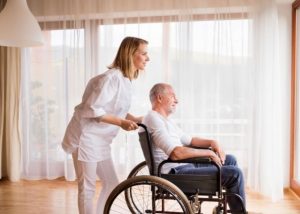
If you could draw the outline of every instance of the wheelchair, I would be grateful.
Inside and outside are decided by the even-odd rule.
[[[151,143],[151,137],[145,124],[137,124],[145,130],[139,133],[139,140],[145,159],[145,160],[136,166],[129,174],[127,179],[119,184],[110,194],[105,205],[104,214],[109,214],[120,213],[124,214],[129,213],[162,213],[175,214],[179,213],[190,214],[201,214],[201,206],[203,202],[217,202],[218,205],[214,208],[213,213],[216,214],[236,213],[247,214],[241,198],[238,194],[227,193],[221,184],[221,168],[209,158],[194,158],[176,161],[170,160],[165,160],[159,164],[158,169],[154,168],[154,162]],[[162,166],[169,163],[202,163],[214,165],[217,169],[217,173],[214,175],[165,174],[161,173]],[[228,197],[237,197],[242,206],[241,210],[229,210],[227,207],[227,201]]]

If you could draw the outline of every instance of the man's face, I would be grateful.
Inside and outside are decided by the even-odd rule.
[[[176,104],[177,106],[178,101],[176,97],[175,93],[172,87],[168,87],[165,89],[165,93],[162,96],[161,100],[161,104],[162,106],[168,114],[174,113],[176,109]]]

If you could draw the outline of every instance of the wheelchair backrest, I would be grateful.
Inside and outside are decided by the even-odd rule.
[[[139,124],[141,123],[137,124],[145,130],[141,132],[139,132],[139,141],[145,158],[147,165],[148,166],[150,175],[154,175],[154,161],[151,142],[151,137],[149,132],[148,131],[147,127],[143,124]]]

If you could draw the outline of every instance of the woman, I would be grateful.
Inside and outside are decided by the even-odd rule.
[[[112,161],[110,149],[110,145],[113,139],[117,134],[120,127],[128,131],[137,129],[138,127],[136,123],[141,121],[142,117],[135,117],[127,112],[130,107],[132,91],[131,81],[138,77],[140,70],[144,69],[146,64],[149,60],[147,53],[147,48],[148,42],[142,39],[133,37],[126,37],[122,42],[115,58],[108,71],[91,79],[87,85],[80,104],[76,106],[74,114],[66,130],[62,145],[63,149],[68,153],[72,154],[73,159],[78,182],[78,205],[80,214],[93,214],[93,199],[96,187],[96,179],[98,175],[102,182],[102,189],[97,204],[97,214],[102,214],[106,200],[111,191],[118,183],[118,179]]]

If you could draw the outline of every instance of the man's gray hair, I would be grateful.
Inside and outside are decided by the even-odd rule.
[[[156,99],[158,95],[164,94],[167,87],[169,87],[171,86],[165,83],[158,83],[156,84],[151,88],[149,96],[151,103],[153,104]]]

